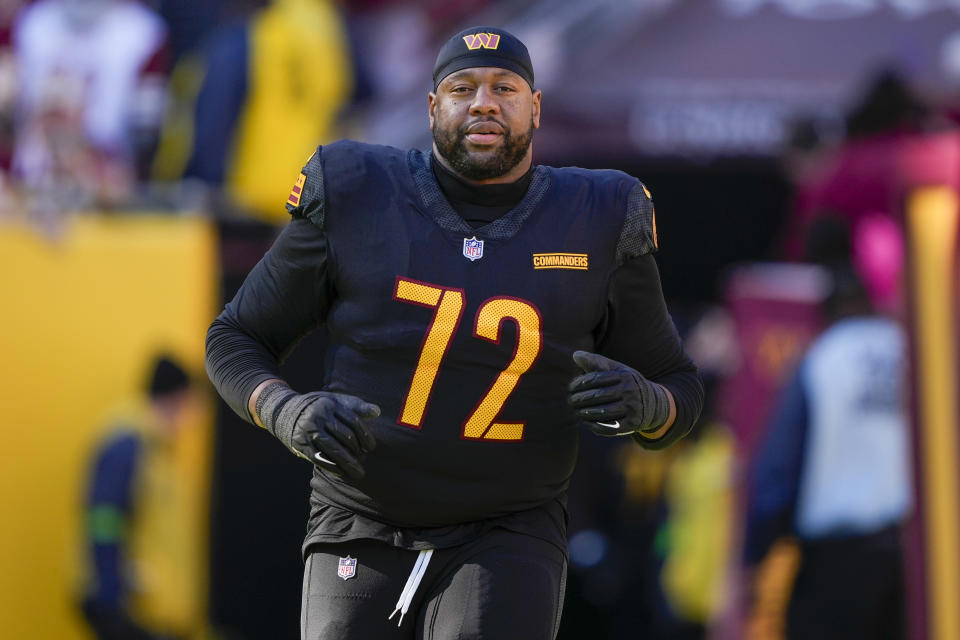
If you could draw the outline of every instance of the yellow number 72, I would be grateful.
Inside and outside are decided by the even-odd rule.
[[[527,301],[508,297],[494,297],[485,301],[477,311],[473,335],[499,345],[501,323],[505,320],[512,320],[517,326],[517,343],[513,359],[499,375],[463,426],[462,437],[466,439],[503,440],[522,440],[525,423],[503,423],[494,421],[520,379],[533,365],[539,356],[542,348],[542,321],[538,309]],[[404,402],[399,422],[415,429],[420,428],[439,368],[460,323],[465,302],[463,290],[397,277],[393,299],[435,309],[432,321],[428,327],[410,387]]]

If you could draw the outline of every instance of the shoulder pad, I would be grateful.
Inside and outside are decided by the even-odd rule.
[[[617,264],[621,264],[625,260],[656,251],[658,247],[655,212],[651,194],[642,182],[637,181],[629,193],[627,201],[627,209],[620,237],[617,244],[616,253]]]
[[[297,179],[286,205],[291,215],[308,219],[318,227],[325,228],[329,207],[338,201],[336,197],[369,189],[371,177],[396,168],[406,166],[406,153],[394,148],[348,140],[341,140],[318,148],[308,160]]]
[[[323,147],[319,145],[302,169],[291,191],[286,203],[287,211],[295,218],[306,218],[319,227],[323,229],[324,217],[324,181],[321,158]]]

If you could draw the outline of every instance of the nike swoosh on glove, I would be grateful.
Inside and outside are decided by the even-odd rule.
[[[376,441],[365,421],[380,415],[380,408],[352,395],[328,392],[313,392],[300,395],[280,383],[266,387],[258,400],[257,410],[265,427],[295,454],[328,471],[341,474],[355,480],[363,477],[365,473],[362,464],[364,455],[375,448]]]
[[[575,351],[572,359],[585,373],[573,379],[568,388],[568,403],[591,431],[601,436],[618,436],[636,433],[647,434],[657,431],[669,418],[670,406],[667,391],[659,385],[648,380],[639,372],[624,364],[601,355],[584,351]]]

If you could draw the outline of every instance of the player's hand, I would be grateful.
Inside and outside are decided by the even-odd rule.
[[[302,395],[302,407],[296,416],[292,431],[291,451],[324,469],[345,475],[352,479],[360,479],[365,475],[361,464],[365,454],[375,448],[376,441],[365,421],[380,415],[380,408],[357,397],[345,394],[325,392],[315,392]]]
[[[582,351],[575,351],[572,359],[585,373],[573,379],[568,388],[568,403],[591,431],[601,436],[615,436],[656,432],[667,420],[670,413],[670,405],[666,390],[661,386],[646,379],[642,374],[626,365],[598,354]]]

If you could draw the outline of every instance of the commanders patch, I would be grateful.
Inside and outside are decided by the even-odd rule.
[[[306,177],[304,173],[300,173],[295,184],[292,189],[287,201],[288,204],[294,207],[298,206],[300,202],[303,187],[305,183]]]
[[[337,575],[344,580],[347,580],[356,576],[357,559],[348,556],[345,558],[339,558],[339,562]]]
[[[542,269],[563,269],[588,270],[588,254],[576,253],[532,253],[533,261],[533,268],[537,270]]]

